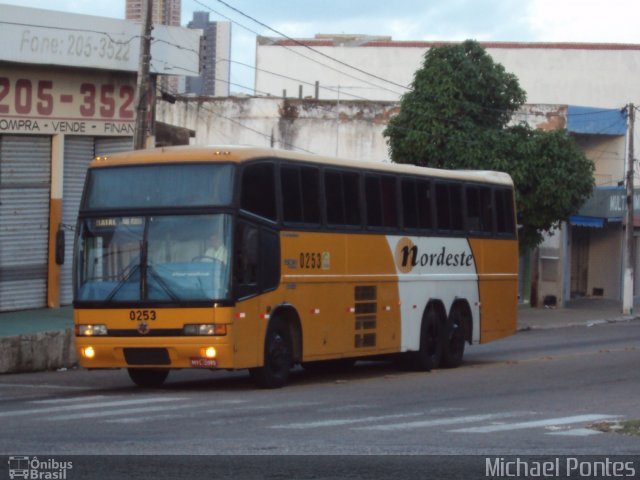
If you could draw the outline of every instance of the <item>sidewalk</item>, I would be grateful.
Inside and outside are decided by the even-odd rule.
[[[548,328],[559,328],[573,326],[586,326],[601,323],[620,321],[627,321],[640,318],[640,305],[635,305],[633,315],[622,315],[622,302],[615,300],[596,298],[582,298],[572,300],[563,308],[531,308],[526,305],[520,305],[518,313],[518,331]]]
[[[73,310],[70,306],[57,309],[42,309],[0,313],[0,373],[7,373],[46,370],[71,367],[77,362],[73,337]],[[587,326],[600,323],[640,319],[640,308],[632,315],[622,316],[621,302],[613,300],[587,298],[572,301],[564,308],[551,309],[547,308],[531,308],[525,305],[519,306],[517,329],[523,331],[535,329],[558,328],[573,326]]]

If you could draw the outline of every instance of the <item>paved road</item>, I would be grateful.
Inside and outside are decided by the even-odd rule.
[[[6,455],[139,454],[246,454],[253,455],[452,454],[494,456],[511,455],[634,455],[640,453],[640,437],[598,432],[588,427],[595,423],[639,418],[640,374],[640,322],[635,322],[524,332],[499,342],[469,348],[462,368],[424,373],[401,372],[389,363],[361,363],[349,372],[312,374],[300,370],[293,373],[290,386],[280,390],[255,390],[245,372],[180,371],[172,373],[164,389],[142,390],[132,387],[124,371],[68,371],[0,376],[0,452]]]

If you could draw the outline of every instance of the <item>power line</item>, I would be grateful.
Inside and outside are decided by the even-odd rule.
[[[366,71],[323,53],[297,40],[292,38],[262,22],[221,0],[215,0],[218,2],[239,14],[264,27],[284,38],[321,56],[366,75],[381,81],[401,88],[409,92],[410,88]],[[198,3],[200,1],[194,0]]]
[[[287,46],[280,46],[283,48],[301,57],[347,77],[374,87],[383,90],[387,91],[396,95],[401,96],[402,94],[398,92],[357,77],[319,61]],[[260,33],[238,22],[207,5],[198,0],[192,0],[196,3],[216,14],[226,19],[244,29],[258,36],[262,36]],[[325,56],[333,60],[338,61],[327,55],[323,54]],[[408,90],[407,86],[403,88]]]
[[[201,110],[204,110],[215,116],[222,118],[228,121],[267,139],[272,140],[272,134],[267,134],[249,126],[239,121],[208,108],[203,104],[201,104]],[[291,148],[302,151],[306,153],[315,154],[315,152],[313,152],[286,141],[281,142],[286,148]],[[175,92],[169,92],[176,96],[188,98]]]
[[[109,38],[112,43],[123,45],[128,44],[134,40],[140,38],[140,35],[131,36],[128,40],[115,40],[111,32],[99,31],[95,30],[78,28],[68,27],[62,27],[43,25],[30,24],[26,23],[12,22],[4,21],[0,20],[0,24],[13,25],[17,26],[30,27],[44,28],[54,30],[70,31],[74,31],[88,33],[95,33],[103,35]]]

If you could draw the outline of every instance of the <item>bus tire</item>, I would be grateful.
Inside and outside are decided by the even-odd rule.
[[[464,316],[459,308],[455,308],[451,313],[447,325],[447,341],[442,356],[441,365],[446,368],[456,368],[460,366],[462,362],[464,354],[466,340],[465,335],[465,320]]]
[[[443,338],[443,322],[441,317],[435,308],[429,307],[425,314],[421,325],[419,350],[412,355],[412,368],[417,371],[428,371],[439,367],[442,357],[444,343]]]
[[[166,379],[169,373],[169,369],[143,368],[128,368],[128,374],[133,383],[142,388],[153,388],[160,387]]]
[[[283,320],[279,318],[274,318],[270,323],[265,337],[264,356],[264,366],[250,369],[250,375],[255,384],[261,388],[268,388],[270,389],[283,387],[287,382],[290,370],[293,363],[293,355],[291,335],[288,324]]]

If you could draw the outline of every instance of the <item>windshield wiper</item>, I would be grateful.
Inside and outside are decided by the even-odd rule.
[[[129,280],[133,275],[135,273],[140,270],[140,265],[139,263],[135,265],[132,265],[129,271],[118,283],[115,287],[110,293],[107,297],[105,301],[108,302],[112,301],[115,296],[121,289]]]
[[[166,283],[162,277],[162,276],[157,273],[154,268],[150,263],[147,267],[147,272],[158,284],[171,299],[175,302],[180,302],[180,298],[175,293]]]
[[[122,288],[131,278],[135,273],[141,270],[141,266],[144,262],[143,253],[143,242],[141,241],[140,248],[138,252],[138,257],[134,258],[124,270],[127,272],[110,293],[107,297],[105,301],[110,302]]]

